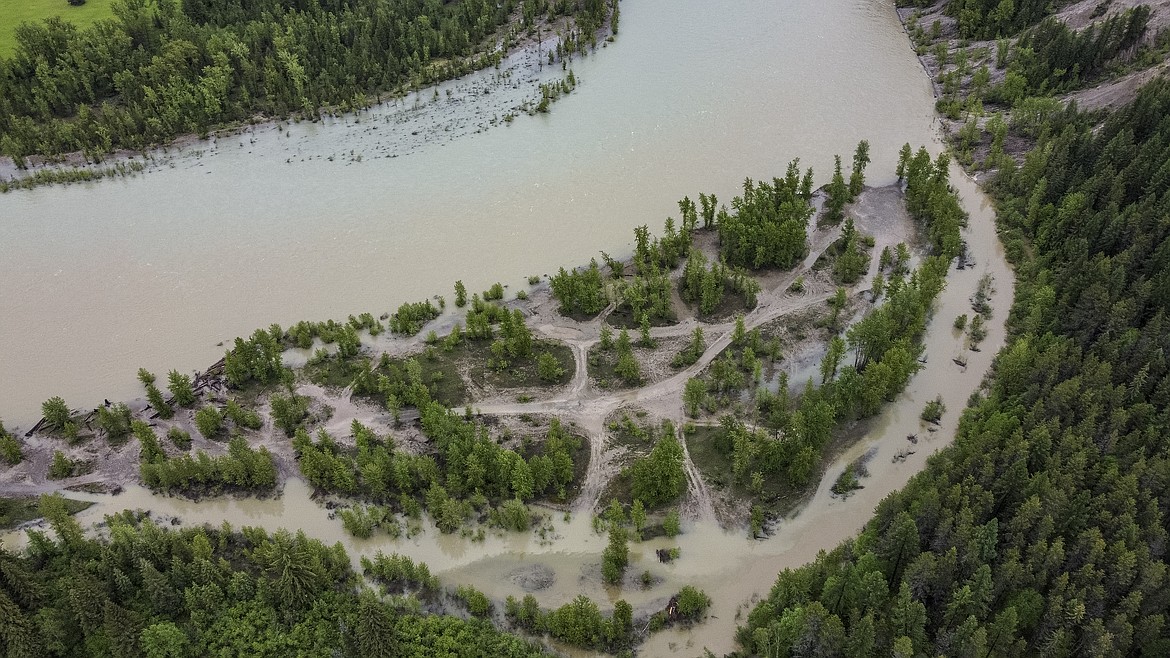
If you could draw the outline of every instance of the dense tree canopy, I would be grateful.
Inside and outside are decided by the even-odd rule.
[[[573,15],[587,36],[597,29],[615,8],[603,0],[552,3],[535,0],[492,2],[485,0],[324,0],[281,2],[274,0],[119,0],[112,17],[84,30],[56,18],[17,27],[17,52],[0,62],[0,153],[21,160],[31,154],[51,155],[79,151],[95,156],[120,148],[140,148],[259,114],[280,116],[300,111],[313,117],[322,106],[364,107],[370,94],[447,79],[492,64],[502,55],[491,38],[519,7],[528,26],[539,10],[548,15]]]
[[[999,356],[987,395],[963,416],[955,445],[936,456],[905,490],[885,500],[860,537],[809,565],[782,573],[768,599],[754,610],[739,637],[748,651],[764,655],[1162,655],[1170,653],[1170,588],[1166,581],[1167,515],[1170,511],[1170,396],[1168,309],[1170,300],[1170,82],[1149,83],[1133,103],[1098,124],[1094,116],[1062,112],[1050,118],[1022,167],[1002,174],[995,188],[1009,252],[1020,267],[1017,297],[1009,323],[1011,342]]]
[[[1026,27],[1034,24],[1060,6],[1068,4],[1070,0],[952,0],[945,6],[945,13],[956,19],[959,35],[966,39],[991,39],[1011,35]],[[935,4],[935,0],[897,0],[898,6],[915,6],[924,8]]]
[[[473,646],[484,655],[519,657],[544,655],[539,647],[496,631],[488,624],[435,615],[421,616],[391,608],[361,584],[342,545],[327,546],[302,534],[247,528],[235,532],[232,528],[168,530],[127,511],[109,518],[108,539],[87,539],[59,496],[42,498],[41,511],[50,521],[57,538],[30,530],[30,548],[23,556],[0,550],[0,648],[10,657],[73,656],[272,656],[295,655],[368,657],[381,655],[446,656],[467,655],[466,648]]]
[[[720,213],[718,220],[721,252],[728,264],[752,269],[771,268],[791,268],[807,253],[807,223],[814,211],[810,203],[811,195],[807,187],[802,187],[797,162],[793,160],[784,179],[775,179],[771,182],[744,180],[743,194],[732,201],[733,213]]]

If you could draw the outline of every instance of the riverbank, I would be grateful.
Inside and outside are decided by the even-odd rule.
[[[456,406],[468,405],[480,417],[557,416],[587,431],[592,457],[582,496],[573,509],[588,512],[595,507],[610,478],[618,472],[620,455],[609,449],[604,421],[616,408],[634,404],[681,427],[686,421],[680,400],[686,380],[701,373],[727,346],[735,326],[734,316],[701,321],[694,306],[675,300],[676,321],[649,331],[659,348],[639,352],[643,370],[674,355],[670,348],[700,326],[710,338],[708,348],[691,366],[681,369],[662,368],[645,386],[612,392],[601,387],[585,357],[598,342],[611,309],[583,322],[564,316],[545,281],[522,288],[523,296],[504,303],[506,310],[522,312],[535,337],[565,345],[572,353],[571,375],[563,386],[501,386],[472,373],[471,362],[458,361],[451,366],[469,397],[451,402]],[[67,447],[39,422],[29,430],[14,429],[24,440],[25,462],[0,474],[0,495],[30,495],[65,488],[104,486],[109,490],[138,483],[137,443],[111,444],[102,440],[95,411],[76,416],[84,440]],[[428,448],[416,424],[418,413],[404,415],[406,426],[396,423],[390,411],[365,399],[356,399],[350,387],[335,388],[313,379],[304,367],[324,345],[318,340],[308,349],[289,348],[283,361],[299,370],[295,392],[310,400],[311,417],[322,419],[318,427],[345,441],[353,420],[394,439],[397,447],[415,453]],[[814,221],[807,255],[797,269],[764,273],[757,305],[744,318],[746,330],[782,324],[783,319],[823,307],[837,287],[813,266],[840,235],[841,225],[819,225]],[[894,186],[866,189],[855,205],[858,231],[875,236],[870,270],[878,270],[876,254],[900,243],[917,244],[916,229],[902,206],[901,193]],[[202,404],[225,405],[229,397],[221,361],[193,378],[200,403],[170,419],[160,419],[143,396],[126,401],[133,417],[149,422],[161,435],[176,429],[192,436],[192,450],[203,450],[213,457],[226,454],[227,444],[203,437],[196,426],[195,411]],[[465,321],[462,310],[449,303],[446,311],[412,336],[362,332],[363,358],[370,360],[420,358],[430,350],[430,335],[445,336]],[[299,475],[291,442],[275,428],[266,390],[250,401],[263,418],[263,430],[243,433],[253,448],[264,447],[274,456],[280,482]],[[83,475],[63,480],[48,480],[45,473],[57,448],[75,462],[95,465]],[[864,278],[852,291],[849,315],[859,315],[872,308]],[[720,258],[713,232],[702,232],[697,241],[710,261]],[[709,500],[690,508],[693,517],[714,518]],[[793,377],[807,368],[784,360],[779,367]],[[677,287],[682,267],[670,274],[671,287]],[[824,196],[818,192],[811,205],[820,210]],[[764,378],[773,380],[779,371],[767,371]],[[632,261],[625,261],[623,269],[632,270]],[[799,345],[816,342],[806,338]]]
[[[28,156],[22,169],[12,158],[0,155],[0,193],[29,189],[43,185],[97,182],[104,178],[126,178],[184,165],[184,161],[199,161],[216,156],[222,142],[254,145],[261,139],[281,141],[288,162],[318,159],[356,164],[368,159],[404,157],[423,148],[512,123],[516,117],[535,114],[541,99],[541,84],[564,77],[575,60],[600,53],[614,38],[608,19],[593,36],[599,45],[587,54],[562,50],[564,36],[575,28],[570,18],[558,17],[521,34],[515,41],[496,35],[495,50],[487,53],[496,63],[449,80],[389,90],[365,98],[361,108],[321,107],[312,115],[275,116],[255,115],[247,120],[215,128],[207,135],[187,134],[144,151],[121,149],[97,157],[77,152],[51,158]],[[317,129],[352,131],[362,145],[354,152],[304,152],[305,137]],[[500,32],[517,29],[519,15]],[[482,61],[483,52],[467,61]]]
[[[419,147],[409,157],[374,157],[376,144],[422,139],[419,125],[353,119],[291,125],[292,139],[277,130],[218,141],[214,153],[192,154],[146,177],[0,195],[0,293],[8,320],[0,330],[0,362],[21,376],[0,382],[0,418],[28,427],[43,400],[56,394],[84,408],[138,394],[135,370],[193,372],[223,355],[217,344],[269,324],[383,311],[431,295],[460,277],[475,290],[499,281],[517,287],[530,275],[549,273],[592,252],[626,256],[634,222],[658,225],[679,198],[701,188],[730,200],[746,175],[770,177],[784,168],[781,154],[802,153],[826,183],[834,152],[848,154],[862,137],[870,140],[875,161],[892,162],[902,144],[932,140],[930,103],[916,102],[926,87],[892,14],[874,22],[870,12],[854,5],[796,6],[786,13],[747,5],[713,19],[696,3],[666,6],[657,0],[622,9],[621,38],[597,55],[574,60],[574,71],[584,83],[548,113],[516,120],[505,130],[490,130]],[[816,61],[834,71],[832,79],[801,96],[782,122],[773,109]],[[854,40],[867,60],[881,62],[879,80],[854,65],[854,58],[828,46]],[[742,34],[733,75],[727,75],[726,53],[707,34]],[[894,180],[889,168],[876,173],[875,185]]]
[[[806,520],[840,514],[843,505],[860,528],[878,492],[891,490],[915,472],[930,451],[947,444],[957,412],[949,413],[937,433],[925,433],[917,418],[925,399],[942,391],[948,408],[957,410],[976,387],[996,348],[1006,311],[1002,287],[992,299],[994,321],[983,352],[970,354],[966,367],[958,368],[949,358],[963,353],[964,338],[951,332],[949,314],[967,310],[967,298],[996,261],[994,232],[988,244],[985,225],[973,225],[967,237],[978,268],[955,271],[927,336],[927,369],[854,447],[845,449],[819,479],[821,485],[796,515],[782,520],[769,540],[759,543],[746,539],[740,526],[729,535],[720,526],[720,508],[702,477],[691,477],[684,504],[688,526],[682,538],[644,543],[635,557],[635,570],[650,567],[653,550],[680,547],[684,558],[659,575],[662,583],[640,594],[622,591],[644,612],[658,608],[670,588],[692,582],[717,593],[711,620],[693,631],[675,630],[650,640],[652,647],[686,638],[733,637],[735,613],[765,582],[756,566],[756,560],[788,560],[793,540],[823,546],[826,533],[855,532],[855,526],[830,524],[809,537]],[[561,317],[544,283],[508,307],[521,308],[537,335],[564,341],[572,348],[576,369],[571,381],[541,401],[517,402],[517,391],[487,391],[471,405],[479,417],[555,417],[589,435],[590,463],[568,526],[551,519],[557,538],[541,551],[540,562],[556,573],[556,584],[539,593],[542,605],[561,605],[594,580],[594,554],[586,547],[603,540],[593,537],[587,522],[609,480],[620,470],[622,451],[610,448],[605,421],[611,411],[631,403],[654,412],[655,416],[685,423],[681,399],[682,384],[713,361],[729,343],[735,323],[703,324],[711,342],[696,365],[642,388],[612,393],[599,390],[590,382],[584,356],[598,339],[605,314],[584,323]],[[271,450],[286,493],[271,502],[213,499],[196,504],[147,494],[137,487],[137,449],[133,441],[115,450],[96,445],[97,453],[87,455],[99,468],[93,474],[59,483],[39,480],[31,470],[9,470],[5,493],[27,492],[121,480],[134,495],[124,501],[118,496],[96,496],[104,511],[130,504],[150,507],[186,525],[206,516],[205,507],[214,515],[231,519],[231,509],[273,508],[273,518],[250,510],[246,522],[273,528],[290,524],[300,527],[319,505],[305,495],[289,441],[272,428],[271,409],[260,401],[266,429],[248,440]],[[458,556],[453,562],[437,561],[449,582],[470,582],[497,600],[516,594],[525,584],[507,576],[518,568],[517,557],[507,547],[524,536],[512,538],[485,553],[466,539],[445,536],[432,527],[410,541],[379,539],[350,554],[367,556],[375,546],[434,561],[435,551]],[[834,288],[806,275],[824,251],[839,236],[838,226],[819,227],[810,237],[810,251],[801,267],[769,279],[758,306],[745,317],[745,329],[754,328],[825,303]],[[330,391],[303,381],[295,390],[310,398],[314,414],[324,419],[319,426],[343,440],[352,419],[391,436],[401,450],[427,449],[417,430],[399,428],[384,409],[354,400],[351,391]],[[910,240],[915,232],[904,213],[890,205],[901,200],[897,188],[868,189],[849,213],[884,246]],[[430,329],[451,327],[456,315],[448,313],[409,339],[380,336],[363,340],[369,356],[418,354]],[[859,450],[873,455],[865,488],[845,502],[827,493],[842,468],[855,459]],[[161,431],[175,426],[191,433],[196,446],[220,455],[225,446],[199,437],[190,412],[182,412],[171,422],[154,421]],[[686,335],[700,322],[684,315],[678,324],[652,329],[652,337],[663,340]],[[29,464],[45,465],[48,450],[61,442],[45,438],[43,447],[37,441]],[[331,517],[316,530],[323,538],[336,537],[341,530]],[[923,445],[907,453],[905,435],[922,430]],[[714,565],[705,558],[716,544],[727,559]],[[809,285],[794,294],[791,284],[802,275]],[[136,414],[149,415],[142,400],[130,405]],[[972,222],[987,222],[986,214],[974,212]],[[721,519],[738,527],[742,516]],[[291,486],[299,501],[287,502]],[[752,581],[739,577],[746,570]],[[695,470],[687,456],[688,472]]]

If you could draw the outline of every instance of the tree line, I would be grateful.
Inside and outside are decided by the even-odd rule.
[[[329,0],[286,3],[275,0],[209,0],[175,1],[117,0],[112,17],[83,30],[57,18],[16,27],[16,53],[0,61],[0,153],[13,157],[20,167],[29,155],[53,156],[76,151],[94,158],[120,148],[141,149],[189,133],[205,134],[216,125],[246,120],[259,114],[270,116],[299,114],[314,118],[322,107],[364,108],[372,95],[450,79],[501,61],[495,38],[520,6],[533,19],[539,6],[548,17],[570,16],[580,29],[596,31],[617,7],[603,0],[560,2],[463,0],[457,4],[432,0]]]
[[[645,225],[635,228],[635,248],[632,256],[633,276],[628,275],[626,264],[602,253],[612,286],[608,282],[595,258],[588,267],[570,271],[562,268],[550,280],[551,291],[563,314],[580,319],[595,316],[613,302],[615,319],[627,318],[627,326],[661,325],[676,322],[671,304],[670,273],[685,259],[685,271],[678,284],[681,298],[698,307],[699,316],[711,316],[731,292],[739,297],[742,308],[754,308],[760,287],[750,272],[766,269],[790,269],[799,263],[807,253],[808,222],[816,212],[813,202],[813,171],[809,167],[802,176],[798,159],[790,162],[783,178],[773,178],[771,182],[745,179],[742,194],[732,199],[730,212],[713,194],[700,193],[698,206],[688,196],[679,201],[681,220],[677,227],[673,218],[667,218],[662,235],[653,239]],[[857,147],[847,183],[838,157],[834,179],[827,188],[825,216],[830,223],[844,220],[843,206],[854,201],[864,188],[864,172],[870,160],[868,142],[862,140]],[[692,245],[697,230],[712,230],[718,232],[719,258],[713,263]]]
[[[1170,298],[1170,144],[1170,82],[1154,80],[1131,103],[1105,118],[1069,111],[1048,116],[1022,167],[1004,169],[992,186],[1008,253],[1019,269],[1016,298],[1009,321],[1010,341],[997,359],[989,387],[963,416],[954,445],[938,454],[906,488],[883,501],[861,535],[800,569],[786,570],[738,634],[746,652],[763,655],[1081,655],[1108,654],[1159,655],[1170,652],[1170,589],[1166,582],[1166,519],[1170,509],[1170,459],[1167,447],[1170,400],[1167,315]]]
[[[944,13],[955,19],[960,38],[982,40],[1009,36],[1037,22],[1052,12],[1060,4],[1045,0],[951,0],[944,6]],[[897,0],[897,6],[902,7],[911,6],[925,8],[935,4],[933,0]]]
[[[1076,32],[1059,20],[1048,18],[1021,34],[1012,50],[1003,82],[991,88],[987,99],[1013,105],[1030,96],[1047,96],[1074,90],[1099,77],[1124,53],[1131,51],[1145,35],[1151,11],[1146,5],[1140,5],[1124,12],[1116,14]]]
[[[49,656],[137,656],[178,658],[218,655],[277,656],[295,654],[378,658],[404,655],[430,657],[465,655],[468,646],[490,655],[519,658],[545,655],[538,645],[496,631],[489,623],[439,615],[420,615],[409,605],[387,603],[352,571],[350,559],[340,544],[328,546],[299,532],[280,531],[272,534],[257,528],[234,529],[229,525],[178,530],[159,527],[143,515],[129,511],[106,517],[110,532],[103,538],[87,538],[60,496],[45,496],[40,509],[54,531],[29,530],[30,548],[19,554],[0,549],[0,642],[4,655],[19,658]]]

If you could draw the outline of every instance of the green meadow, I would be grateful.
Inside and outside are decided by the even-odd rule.
[[[56,16],[73,23],[80,28],[86,27],[99,20],[113,15],[112,7],[114,0],[89,0],[83,5],[75,7],[70,5],[66,0],[0,0],[0,57],[10,56],[16,49],[16,27],[24,22],[33,21],[38,22],[51,17]]]

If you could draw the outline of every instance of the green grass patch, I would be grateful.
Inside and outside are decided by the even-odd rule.
[[[721,427],[705,426],[696,425],[688,431],[684,430],[684,434],[691,460],[710,484],[719,488],[725,488],[732,485],[733,479],[731,459],[730,453],[725,453],[716,447],[717,439],[723,436],[724,431]]]
[[[531,357],[512,361],[506,368],[500,369],[488,366],[491,355],[489,341],[472,341],[464,343],[460,350],[453,351],[453,353],[464,352],[470,367],[468,373],[473,382],[503,388],[551,387],[563,385],[571,381],[575,371],[575,363],[571,347],[559,342],[544,340],[534,340]],[[551,353],[560,365],[561,375],[557,380],[545,381],[539,375],[536,358],[543,352]]]
[[[0,529],[10,529],[26,522],[41,518],[38,508],[38,497],[26,497],[12,498],[0,497]],[[65,498],[66,507],[71,514],[75,514],[92,506],[92,502],[81,501]]]
[[[646,412],[635,412],[631,413],[623,412],[620,417],[611,417],[606,428],[609,433],[609,446],[614,447],[625,447],[637,456],[648,454],[662,435],[662,428],[645,421]]]
[[[709,484],[748,504],[757,503],[771,515],[784,515],[791,511],[819,485],[820,477],[812,477],[806,486],[795,486],[784,477],[765,478],[760,492],[755,494],[745,486],[734,481],[731,459],[731,449],[727,442],[723,428],[710,426],[696,426],[690,431],[684,431],[687,448],[693,462]],[[824,462],[816,470],[821,473]]]
[[[604,350],[599,344],[595,344],[590,347],[586,357],[586,365],[589,376],[595,379],[599,388],[607,390],[616,390],[633,388],[642,385],[642,382],[634,383],[628,383],[616,373],[616,369],[619,357],[619,352],[616,346]],[[639,368],[643,365],[639,359]],[[638,352],[634,351],[635,360]],[[636,336],[631,338],[636,340]]]
[[[683,432],[692,461],[710,485],[725,492],[746,505],[759,504],[770,517],[787,515],[816,491],[827,466],[833,462],[841,452],[861,439],[872,426],[873,420],[838,424],[814,471],[806,486],[796,486],[784,477],[764,478],[761,491],[754,493],[744,484],[734,481],[731,459],[732,448],[723,428],[718,426],[691,426]],[[867,476],[864,465],[871,455],[867,454],[852,464],[854,474],[859,478]]]
[[[623,470],[611,480],[599,500],[604,508],[611,500],[616,499],[627,507],[633,503],[632,478],[629,467],[637,459],[649,454],[663,434],[663,428],[647,421],[645,412],[634,411],[625,413],[611,418],[606,427],[607,433],[607,448],[626,448],[622,456]]]
[[[10,57],[16,50],[16,27],[22,23],[32,21],[39,22],[51,17],[58,17],[83,29],[102,19],[113,17],[113,9],[114,0],[89,0],[82,6],[72,6],[65,0],[0,0],[0,57]]]
[[[305,366],[303,370],[304,375],[313,383],[328,389],[342,389],[349,386],[364,367],[372,366],[368,358],[361,356],[346,358],[341,358],[335,354],[323,359],[311,359]]]
[[[629,507],[633,503],[632,484],[632,476],[628,469],[623,469],[619,474],[611,479],[600,497],[598,509],[606,509],[612,500],[616,499],[625,507]]]
[[[632,331],[636,331],[640,329],[640,322],[636,320],[632,308],[627,304],[622,304],[614,309],[606,318],[605,322],[611,326],[617,329],[625,328]],[[655,327],[672,326],[678,324],[678,319],[672,315],[672,317],[649,316],[650,327]]]
[[[713,311],[709,314],[704,315],[699,312],[699,304],[683,302],[687,307],[695,312],[696,317],[706,322],[717,323],[733,320],[737,315],[745,314],[755,308],[755,305],[749,305],[746,296],[737,292],[727,290]]]

